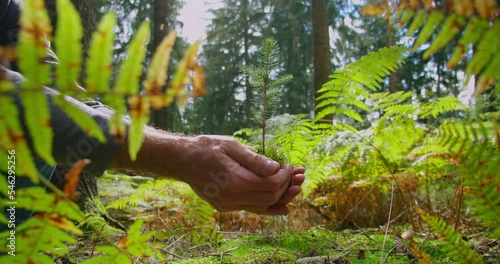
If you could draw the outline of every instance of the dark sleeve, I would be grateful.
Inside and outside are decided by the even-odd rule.
[[[13,43],[17,42],[17,33],[19,29],[18,22],[20,15],[20,5],[19,0],[0,0],[0,46],[5,45],[10,45]]]
[[[95,175],[101,175],[119,151],[120,145],[116,143],[113,137],[109,134],[108,123],[113,111],[102,104],[96,103],[94,107],[89,106],[73,98],[69,98],[70,102],[84,111],[96,121],[104,133],[107,139],[107,143],[102,143],[91,137],[74,123],[72,119],[63,112],[60,108],[53,104],[52,99],[58,92],[49,88],[44,88],[50,105],[51,119],[51,125],[54,133],[53,148],[53,155],[57,163],[64,165],[70,165],[80,159],[88,159],[92,161],[85,170]],[[9,79],[18,85],[24,79],[19,73],[4,69]],[[32,144],[29,134],[24,122],[24,111],[18,97],[16,97],[16,103],[20,110],[21,121],[23,122],[24,132],[31,146]]]
[[[72,98],[67,99],[74,105],[78,107],[84,111],[96,121],[104,133],[107,139],[107,143],[101,143],[80,129],[77,124],[58,107],[53,104],[52,99],[58,92],[49,88],[44,88],[49,102],[51,115],[51,125],[54,133],[53,148],[53,155],[57,163],[63,165],[70,165],[80,159],[88,159],[92,161],[85,170],[95,175],[101,175],[117,153],[120,147],[109,133],[108,122],[114,111],[97,102],[90,106]],[[0,0],[0,45],[15,45],[19,29],[18,20],[19,22],[21,4],[20,0]],[[11,63],[10,68],[15,71],[7,70],[0,65],[0,71],[5,71],[9,80],[17,84],[23,82],[23,78],[17,71],[16,63]],[[32,146],[31,138],[24,122],[24,110],[18,97],[16,97],[16,103],[21,112],[20,116],[23,123],[23,129],[29,144]],[[45,62],[51,64],[57,64],[57,59],[55,54],[48,50],[48,58]]]

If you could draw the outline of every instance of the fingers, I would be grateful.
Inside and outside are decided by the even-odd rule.
[[[278,204],[285,205],[291,201],[294,197],[300,193],[300,186],[296,185],[290,186],[292,179],[300,184],[303,182],[303,175],[292,175],[293,169],[292,165],[286,165],[282,170],[281,168],[277,174],[266,178],[256,176],[252,177],[260,180],[248,191],[237,190],[230,187],[211,190],[207,193],[203,186],[198,187],[192,186],[196,193],[211,204],[215,208],[221,212],[237,210],[245,210],[251,212],[263,214],[271,213],[274,214],[281,214],[288,210],[278,209],[271,209],[268,213],[266,210],[270,207],[274,208],[274,205]],[[261,191],[253,191],[261,187]]]
[[[289,213],[290,212],[289,208],[285,205],[273,205],[268,207],[258,206],[240,206],[236,207],[228,208],[228,210],[219,210],[219,212],[223,212],[236,211],[242,210],[253,213],[261,215],[285,215]]]
[[[304,174],[305,172],[305,168],[301,167],[298,167],[294,169],[293,174],[293,175],[300,174]]]
[[[292,165],[285,165],[283,168],[278,170],[276,174],[268,177],[261,177],[252,172],[244,167],[240,167],[232,169],[233,173],[231,175],[230,182],[223,191],[228,193],[237,192],[252,192],[250,191],[259,192],[281,192],[282,195],[290,185],[292,177],[293,167]]]
[[[291,185],[293,186],[294,185],[300,186],[304,183],[305,179],[305,178],[304,174],[294,174],[292,177]]]
[[[304,173],[306,169],[300,168],[296,168],[295,170],[294,168],[294,173],[299,173],[301,174],[294,174],[292,177],[291,186],[287,190],[283,196],[278,200],[277,204],[281,204],[285,205],[289,203],[299,194],[300,194],[301,190],[300,186],[302,185],[305,180],[305,176],[301,173]]]
[[[271,206],[268,208],[262,213],[260,214],[271,215],[285,215],[289,213],[290,211],[290,209],[285,205],[278,204],[276,205]]]
[[[291,181],[292,177],[291,177],[293,170],[293,166],[289,164],[287,164],[281,169],[276,174],[269,177],[259,179],[259,185],[260,185],[266,189],[263,190],[268,191],[277,192],[281,195],[289,188]]]
[[[220,194],[212,199],[212,204],[217,208],[224,210],[235,208],[246,208],[246,206],[259,206],[265,208],[275,204],[280,200],[282,195],[278,192],[248,192],[244,193],[240,193]]]
[[[301,190],[300,186],[294,185],[288,189],[282,197],[278,200],[276,204],[280,204],[285,205],[289,203],[299,194],[300,194]]]
[[[261,155],[258,155],[242,145],[242,144],[236,141],[232,141],[231,143],[224,146],[224,150],[226,151],[227,155],[257,175],[264,177],[270,176],[276,174],[280,168],[279,163]]]

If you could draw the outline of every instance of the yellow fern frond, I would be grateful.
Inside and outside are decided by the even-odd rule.
[[[421,4],[420,1],[391,1],[391,6],[385,1],[365,5],[361,10],[362,14],[389,19],[391,24],[397,21],[400,28],[411,21],[408,31],[408,35],[418,32],[413,49],[421,48],[426,42],[430,44],[424,53],[423,58],[427,58],[451,43],[455,36],[460,36],[459,41],[451,58],[447,64],[447,68],[452,68],[465,58],[471,45],[478,45],[467,67],[467,76],[479,75],[479,81],[475,91],[476,95],[482,93],[500,81],[500,75],[498,69],[498,55],[500,51],[500,23],[499,19],[500,9],[494,0],[473,1],[469,0],[457,0],[447,1],[442,10],[437,9],[435,1],[428,0]],[[490,65],[489,69],[485,69],[486,65]]]

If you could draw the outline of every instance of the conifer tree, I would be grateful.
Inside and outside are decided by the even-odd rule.
[[[264,1],[232,0],[226,0],[221,8],[211,11],[214,16],[207,35],[207,43],[204,47],[203,54],[205,60],[203,64],[206,70],[207,88],[209,93],[197,102],[199,116],[197,120],[199,132],[212,133],[231,134],[240,128],[248,126],[252,118],[251,100],[252,95],[249,81],[240,70],[241,66],[254,64],[255,60],[255,49],[259,46],[263,29],[269,23],[264,9],[265,5]]]

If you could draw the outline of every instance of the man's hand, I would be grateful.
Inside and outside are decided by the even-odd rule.
[[[245,210],[253,213],[278,215],[290,212],[287,205],[294,197],[300,193],[300,186],[304,180],[304,169],[286,165],[281,168],[278,163],[255,153],[231,137],[212,136],[182,137],[151,129],[147,129],[144,143],[135,162],[131,162],[125,145],[112,165],[116,168],[128,169],[136,172],[154,174],[158,176],[169,176],[188,183],[198,195],[207,201],[219,211]]]
[[[190,184],[197,194],[210,203],[219,211],[226,211],[243,210],[260,214],[285,214],[289,211],[286,205],[300,192],[300,185],[303,181],[303,170],[294,170],[292,165],[285,165],[282,169],[277,162],[255,153],[234,139],[228,137],[212,136],[200,136],[193,139],[197,142],[190,154],[193,160],[190,172],[183,180]],[[293,182],[299,185],[291,187]]]

